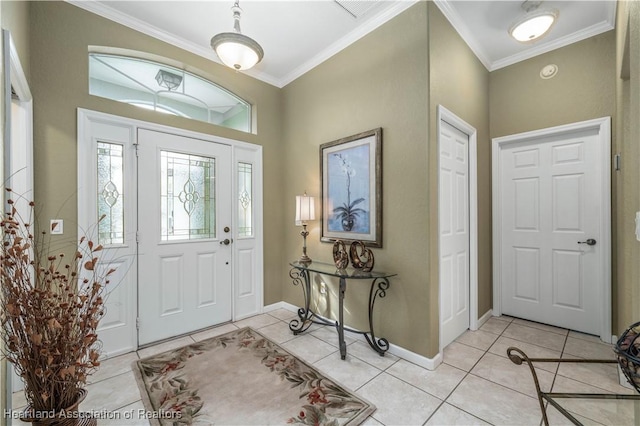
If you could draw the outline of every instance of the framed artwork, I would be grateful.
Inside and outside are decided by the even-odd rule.
[[[358,240],[371,247],[382,247],[382,127],[320,145],[320,156],[322,211],[321,220],[322,224],[321,241],[332,242],[339,240],[347,242]]]

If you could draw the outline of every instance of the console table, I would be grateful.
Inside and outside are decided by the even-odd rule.
[[[384,338],[376,338],[373,326],[373,312],[375,301],[378,297],[384,298],[390,285],[389,278],[398,274],[377,271],[365,272],[351,268],[339,270],[334,265],[315,261],[311,263],[295,261],[289,264],[292,268],[289,273],[294,285],[301,285],[304,295],[304,306],[298,309],[298,318],[289,322],[289,329],[296,335],[306,331],[312,324],[327,325],[335,326],[337,330],[341,357],[344,361],[346,354],[346,344],[344,338],[345,331],[364,335],[368,343],[380,356],[384,356],[389,346],[388,340]],[[370,282],[370,288],[368,309],[369,331],[356,330],[345,326],[343,321],[344,299],[348,280],[366,281]],[[327,320],[313,312],[310,307],[312,293],[311,278],[311,273],[339,278],[339,316],[338,321]]]

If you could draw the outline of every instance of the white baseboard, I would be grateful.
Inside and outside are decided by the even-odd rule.
[[[388,351],[391,354],[428,369],[433,370],[442,363],[442,356],[439,352],[434,358],[428,358],[396,345],[390,343]],[[269,305],[263,307],[263,312],[267,313],[279,309],[285,309],[292,312],[297,313],[299,307],[296,306],[287,302],[282,301]],[[350,332],[349,336],[361,341],[366,342],[366,340],[362,334],[351,334]],[[323,318],[331,321],[335,321],[327,318]]]
[[[497,315],[494,315],[492,310],[490,309],[483,315],[478,319],[478,329],[492,317]]]
[[[436,354],[435,358],[429,358],[418,354],[396,345],[390,343],[389,353],[425,368],[429,370],[434,370],[443,362],[443,358],[441,353]]]
[[[263,307],[263,312],[266,313],[276,310],[280,309],[284,309],[292,312],[297,313],[297,312],[299,308],[296,306],[287,302],[282,301],[273,304],[267,305]]]

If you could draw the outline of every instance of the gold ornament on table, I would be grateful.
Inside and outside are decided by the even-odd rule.
[[[351,245],[349,255],[350,253],[351,262],[353,267],[364,272],[369,272],[373,269],[374,263],[374,257],[373,253],[370,249],[366,248],[366,245],[361,241],[354,241]]]
[[[337,239],[333,246],[333,258],[335,265],[338,270],[342,270],[346,268],[349,264],[349,255],[347,251],[346,247],[343,241]]]

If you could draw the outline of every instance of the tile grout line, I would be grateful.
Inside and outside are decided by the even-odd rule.
[[[508,323],[508,324],[498,336],[487,349],[485,349],[483,354],[478,359],[469,369],[468,371],[463,370],[461,371],[465,371],[465,374],[455,387],[451,391],[438,407],[424,423],[426,425],[431,418],[435,415],[442,405],[446,403],[465,413],[470,415],[488,424],[493,424],[487,420],[477,416],[455,405],[448,402],[448,400],[455,391],[470,374],[471,376],[471,372],[484,356],[488,353],[490,349],[504,333],[507,328],[514,322],[512,318]],[[469,345],[464,345],[466,346],[478,349]],[[455,367],[449,364],[446,364],[450,366]],[[482,329],[480,327],[478,330]],[[445,363],[443,358],[443,363]],[[459,342],[457,343],[464,344]],[[443,350],[444,353],[444,347]]]

